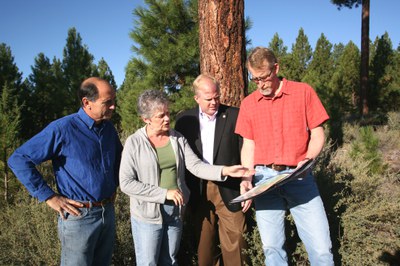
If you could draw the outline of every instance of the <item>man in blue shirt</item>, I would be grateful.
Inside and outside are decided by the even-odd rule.
[[[7,161],[9,166],[20,181],[34,197],[38,198],[40,202],[44,201],[52,208],[59,213],[58,228],[58,233],[61,243],[61,265],[110,265],[115,238],[115,215],[113,203],[118,182],[118,173],[122,146],[115,128],[109,121],[115,108],[115,91],[106,80],[95,77],[87,79],[82,83],[78,93],[82,106],[77,113],[62,118],[52,122],[42,131],[33,137],[16,150]],[[36,168],[36,165],[51,159],[56,181],[58,193],[54,192]]]

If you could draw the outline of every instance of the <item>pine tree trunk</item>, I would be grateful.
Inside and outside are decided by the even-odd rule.
[[[370,0],[362,0],[362,27],[361,32],[362,30],[361,37],[361,67],[360,71],[361,76],[360,85],[360,111],[362,116],[367,115],[369,110],[368,109],[367,93],[369,84],[369,27],[370,5]]]
[[[245,68],[246,53],[245,40],[244,9],[244,0],[198,0],[199,28],[200,64],[200,73],[212,75],[220,82],[221,94],[221,102],[233,106],[240,106],[240,102],[247,94],[247,72]]]

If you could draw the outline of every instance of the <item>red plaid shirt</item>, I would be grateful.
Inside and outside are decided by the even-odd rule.
[[[252,140],[255,142],[254,164],[271,164],[271,163],[296,166],[298,162],[304,159],[307,150],[310,137],[310,130],[324,123],[329,117],[326,111],[314,90],[308,84],[304,83],[289,81],[284,78],[280,93],[274,98],[265,97],[257,90],[244,99],[241,104],[235,132],[244,138]]]

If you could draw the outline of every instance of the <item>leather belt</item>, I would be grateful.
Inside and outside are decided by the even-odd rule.
[[[98,202],[88,201],[90,202],[81,202],[84,206],[82,207],[87,208],[96,207],[100,207],[104,206],[109,203],[114,203],[115,199],[115,195],[114,193],[111,197],[107,198],[104,199]]]
[[[291,169],[295,169],[297,167],[295,166],[284,165],[270,164],[267,165],[263,164],[256,164],[255,167],[258,166],[260,166],[267,167],[279,172],[285,170]]]

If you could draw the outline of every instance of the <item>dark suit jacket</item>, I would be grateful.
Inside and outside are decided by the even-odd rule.
[[[242,138],[238,135],[234,133],[239,109],[235,107],[226,106],[221,104],[217,113],[215,130],[214,145],[214,159],[213,164],[218,165],[226,165],[228,166],[241,164],[240,155],[242,143]],[[202,159],[202,143],[200,131],[199,116],[199,107],[197,107],[183,112],[177,115],[175,129],[183,134],[186,138],[193,151]],[[229,204],[230,200],[240,195],[240,186],[241,178],[229,178],[224,182],[213,182],[218,185],[221,196],[225,204],[230,211],[235,212],[241,210],[241,203],[233,204]],[[194,176],[187,170],[186,177],[186,181],[191,193],[189,203],[195,209],[200,198],[202,189],[200,179]]]

